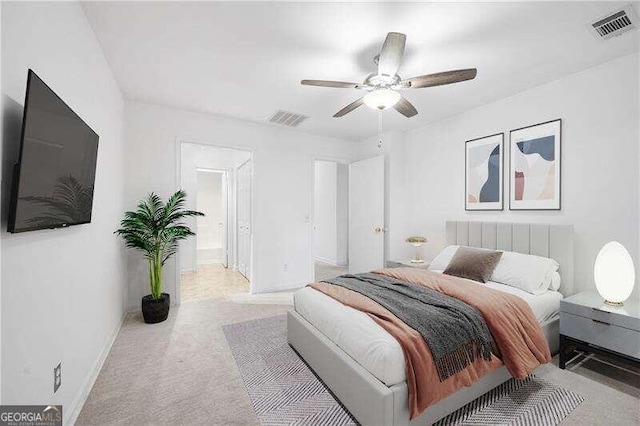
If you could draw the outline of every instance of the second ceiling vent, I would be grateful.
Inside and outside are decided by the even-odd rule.
[[[620,35],[624,33],[638,28],[638,17],[633,8],[632,5],[628,5],[623,8],[612,12],[606,16],[591,24],[590,26],[600,39],[609,39]]]
[[[269,122],[289,127],[297,127],[310,117],[307,116],[293,113],[281,110],[279,110],[272,115],[268,120]]]

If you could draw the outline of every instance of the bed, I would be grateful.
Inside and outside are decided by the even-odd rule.
[[[288,342],[293,347],[358,421],[364,425],[418,426],[430,425],[512,377],[504,366],[485,376],[473,385],[461,389],[430,407],[418,417],[410,420],[407,384],[405,380],[404,355],[397,341],[360,311],[354,310],[311,288],[304,288],[295,294],[295,310],[288,313]],[[485,285],[501,291],[511,292],[522,298],[531,306],[553,353],[558,351],[558,308],[560,299],[572,293],[573,275],[573,231],[571,226],[538,224],[534,225],[501,223],[452,221],[446,223],[446,244],[512,251],[553,258],[560,264],[559,272],[562,278],[561,294],[552,290],[537,297],[506,285],[490,282]]]

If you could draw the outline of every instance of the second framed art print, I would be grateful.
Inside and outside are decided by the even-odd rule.
[[[501,133],[481,138],[465,141],[465,210],[503,210],[503,184],[504,134]]]
[[[510,188],[509,209],[514,210],[561,210],[561,120],[559,119],[510,131],[510,168],[509,172]]]

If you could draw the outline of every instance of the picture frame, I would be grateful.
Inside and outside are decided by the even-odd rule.
[[[465,211],[500,211],[504,209],[504,202],[503,198],[504,190],[504,133],[499,133],[465,141]]]
[[[541,123],[516,129],[510,131],[509,156],[509,188],[509,210],[561,210],[561,155],[562,123],[561,118]]]

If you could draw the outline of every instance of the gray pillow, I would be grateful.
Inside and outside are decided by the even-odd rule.
[[[454,256],[443,273],[450,275],[468,279],[484,283],[490,278],[503,252],[498,251],[479,249],[468,247],[459,247]]]

